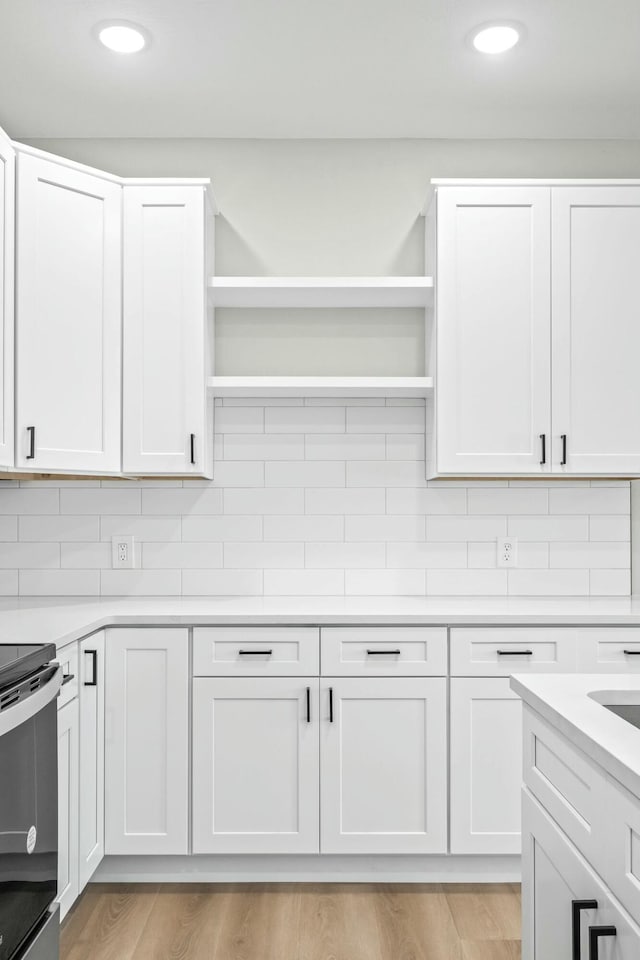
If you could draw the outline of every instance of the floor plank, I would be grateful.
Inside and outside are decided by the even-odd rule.
[[[520,960],[520,887],[512,884],[467,885],[411,884],[90,884],[62,926],[60,960]]]

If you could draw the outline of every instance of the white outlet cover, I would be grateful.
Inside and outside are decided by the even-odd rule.
[[[518,544],[517,539],[510,537],[497,538],[497,567],[502,568],[513,568],[517,566],[517,560]]]
[[[115,569],[133,569],[135,566],[135,541],[133,535],[120,534],[112,536],[112,567]],[[124,558],[121,553],[125,554]]]

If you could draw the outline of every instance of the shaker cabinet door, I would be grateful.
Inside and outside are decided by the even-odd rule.
[[[16,464],[21,470],[108,473],[120,471],[121,301],[121,186],[106,179],[28,154],[18,154],[17,230],[16,343],[17,408],[16,413]]]
[[[447,849],[447,747],[446,680],[438,678],[324,678],[321,683],[321,853],[370,854],[445,853]]]
[[[79,715],[78,698],[76,698],[58,710],[57,716],[58,726],[58,892],[57,901],[60,906],[60,919],[62,920],[77,898],[79,891],[78,821],[79,807]]]
[[[79,893],[86,886],[104,855],[104,752],[105,734],[104,721],[105,699],[105,673],[104,669],[105,633],[101,631],[81,641],[79,653],[80,765],[79,814]]]
[[[439,187],[437,201],[437,280],[436,303],[437,340],[436,383],[436,474],[544,474],[550,470],[550,241],[550,190],[546,187],[513,187]]]
[[[553,351],[553,449],[554,471],[570,474],[640,476],[640,379],[637,372],[640,353],[640,286],[638,282],[638,262],[640,254],[640,186],[615,186],[607,187],[561,187],[552,191]]]

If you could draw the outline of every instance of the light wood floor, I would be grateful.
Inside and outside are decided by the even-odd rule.
[[[518,885],[282,884],[275,885],[223,884],[104,885],[91,884],[65,921],[61,937],[61,960],[520,960],[520,893]]]

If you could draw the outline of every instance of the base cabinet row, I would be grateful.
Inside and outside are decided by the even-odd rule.
[[[316,853],[353,854],[518,853],[520,848],[521,705],[504,678],[386,677],[198,677],[190,681],[187,629],[112,629],[107,642],[106,799],[106,854],[267,853]]]

